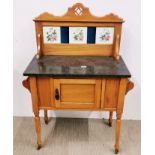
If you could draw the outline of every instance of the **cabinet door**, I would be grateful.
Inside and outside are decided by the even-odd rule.
[[[96,109],[100,108],[100,102],[101,84],[101,80],[87,79],[54,79],[54,103],[56,108],[76,109]]]

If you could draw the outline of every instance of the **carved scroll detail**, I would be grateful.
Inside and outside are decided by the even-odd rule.
[[[29,77],[28,78],[22,81],[23,86],[30,91],[30,90]]]
[[[126,95],[132,88],[133,90],[134,84],[134,83],[129,80],[128,81],[126,89]]]

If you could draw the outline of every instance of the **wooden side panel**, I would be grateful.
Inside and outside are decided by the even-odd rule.
[[[119,89],[120,79],[106,79],[105,89],[103,93],[102,91],[102,97],[104,94],[104,99],[102,99],[102,105],[104,105],[103,108],[106,109],[111,109],[113,110],[117,108],[118,97],[119,93]]]
[[[53,104],[53,87],[52,89],[53,85],[53,79],[47,78],[38,78],[37,81],[38,94],[39,100],[39,107],[51,107],[53,106],[52,102]]]
[[[55,79],[54,82],[54,90],[58,89],[59,94],[60,96],[59,100],[55,99],[54,101],[55,105],[56,108],[73,109],[91,109],[100,108],[100,100],[101,84],[101,80],[77,79],[76,80],[70,79]]]
[[[125,95],[127,89],[128,79],[126,78],[122,78],[120,81],[119,93],[118,100],[117,110],[117,114],[122,114],[124,105],[124,101]]]

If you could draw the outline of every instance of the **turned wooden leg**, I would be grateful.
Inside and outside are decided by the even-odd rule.
[[[34,118],[35,122],[35,125],[37,137],[37,146],[38,144],[37,149],[38,151],[41,147],[42,142],[41,141],[41,128],[40,121],[39,112],[37,115],[36,113]]]
[[[117,114],[116,125],[116,133],[115,137],[116,135],[115,140],[115,153],[116,155],[119,151],[120,147],[120,134],[121,120],[121,114]]]
[[[48,111],[46,110],[44,110],[44,118],[45,124],[48,124]]]
[[[109,112],[109,123],[108,123],[110,127],[112,126],[112,122],[113,112],[111,112],[113,111]]]

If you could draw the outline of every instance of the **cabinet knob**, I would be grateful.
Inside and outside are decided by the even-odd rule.
[[[58,100],[59,100],[60,96],[59,95],[59,90],[57,88],[55,91],[55,99]]]

